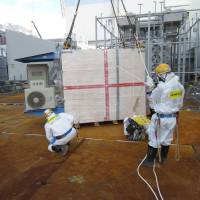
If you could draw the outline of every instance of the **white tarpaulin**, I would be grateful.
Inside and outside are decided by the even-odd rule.
[[[63,75],[65,106],[65,112],[73,114],[77,121],[81,123],[121,120],[128,116],[132,116],[134,114],[141,115],[145,115],[146,111],[144,82],[145,76],[145,70],[137,50],[127,49],[119,49],[119,66],[116,65],[116,53],[115,48],[111,50],[85,50],[75,51],[71,53],[63,53],[62,57]]]

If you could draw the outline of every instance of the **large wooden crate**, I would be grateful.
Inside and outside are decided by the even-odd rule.
[[[137,50],[127,49],[119,49],[119,67],[116,67],[116,54],[114,49],[110,50],[85,50],[75,51],[71,53],[66,53],[62,54],[63,78],[65,105],[65,112],[73,114],[77,122],[83,123],[107,121],[121,120],[128,116],[132,116],[134,114],[145,114],[146,110],[144,81],[145,75],[144,67]]]

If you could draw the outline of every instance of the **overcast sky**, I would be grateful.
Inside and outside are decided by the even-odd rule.
[[[69,26],[72,20],[74,12],[74,7],[78,0],[64,0],[66,7],[66,16],[64,17],[62,16],[61,11],[60,0],[0,0],[0,24],[4,24],[9,23],[21,25],[29,29],[32,29],[34,33],[35,31],[31,22],[33,19],[41,34],[45,39],[50,38],[57,38],[64,37],[68,32]],[[111,9],[110,0],[81,0],[80,7],[76,22],[74,31],[77,35],[77,39],[82,40],[80,39],[87,40],[94,39],[94,19],[96,15],[98,16],[102,15],[107,16],[111,14]],[[154,5],[153,0],[123,0],[129,12],[138,13],[139,9],[138,3],[143,3],[142,12],[154,11]],[[189,4],[196,8],[200,8],[200,0],[166,0],[166,5],[172,5]],[[160,11],[160,0],[157,0],[157,10]],[[120,14],[123,14],[122,9]],[[123,7],[120,5],[121,9]]]

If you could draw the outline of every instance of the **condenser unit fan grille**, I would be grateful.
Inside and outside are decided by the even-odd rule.
[[[33,92],[29,94],[27,98],[28,103],[30,107],[35,108],[39,108],[43,106],[44,106],[46,99],[44,95],[40,92]]]

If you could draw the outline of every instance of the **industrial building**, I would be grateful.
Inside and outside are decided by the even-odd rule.
[[[0,80],[5,81],[3,80],[8,80],[8,76],[7,63],[6,48],[6,39],[5,34],[4,32],[0,32],[0,73],[1,71],[0,76]]]

